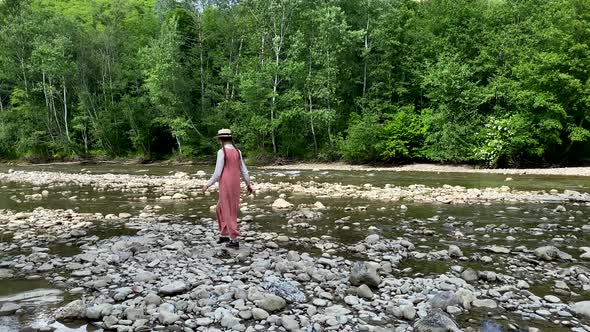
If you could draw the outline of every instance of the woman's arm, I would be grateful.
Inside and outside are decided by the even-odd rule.
[[[224,165],[224,154],[222,149],[220,149],[217,154],[217,157],[215,170],[212,176],[207,183],[205,187],[205,190],[212,186],[214,184],[218,181],[222,173]]]
[[[251,182],[247,168],[244,162],[240,150],[240,169],[242,177],[248,186],[251,186]]]

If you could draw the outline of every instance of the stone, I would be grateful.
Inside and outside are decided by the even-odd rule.
[[[590,301],[580,301],[582,302],[577,302],[570,306],[570,309],[577,315],[581,316],[585,316],[586,318],[590,318]]]
[[[162,302],[161,298],[156,294],[155,293],[151,293],[146,296],[145,295],[144,301],[146,305],[160,305]]]
[[[168,284],[164,286],[159,289],[159,293],[163,294],[164,295],[173,295],[183,293],[187,288],[187,284],[181,281],[175,281],[173,282]]]
[[[508,254],[512,251],[510,249],[505,247],[494,245],[489,247],[486,249],[494,253],[503,254]]]
[[[547,295],[543,297],[547,302],[554,303],[559,303],[562,301],[559,298],[553,295]]]
[[[430,304],[432,308],[446,309],[449,305],[450,306],[457,304],[458,300],[454,292],[450,291],[441,291],[443,292],[439,292],[427,302],[430,303]]]
[[[464,308],[468,310],[471,308],[472,303],[476,298],[473,292],[469,290],[464,288],[460,288],[455,294],[458,304],[459,304]]]
[[[262,309],[256,307],[252,309],[252,315],[255,320],[265,320],[269,317],[269,313],[266,311]]]
[[[461,273],[461,277],[466,281],[471,282],[477,281],[478,279],[478,272],[471,268],[468,268]]]
[[[288,331],[298,331],[300,328],[299,324],[295,317],[296,316],[288,315],[283,315],[281,318],[281,325]]]
[[[8,303],[3,303],[0,307],[0,316],[13,314],[17,311],[21,309],[21,306],[18,304],[10,302],[6,302]]]
[[[475,299],[472,303],[474,307],[481,308],[493,309],[497,308],[497,304],[494,300],[490,299]]]
[[[376,269],[371,267],[365,262],[359,261],[354,264],[351,270],[350,279],[351,284],[357,286],[364,284],[374,287],[378,287],[381,282],[381,277],[377,273]]]
[[[158,314],[158,319],[162,324],[166,325],[170,325],[174,323],[180,319],[180,316],[174,313],[167,311],[160,311],[159,316]]]
[[[416,315],[416,310],[412,304],[405,304],[407,305],[402,305],[400,309],[401,309],[402,313],[404,319],[409,320],[411,321],[415,319]]]
[[[571,260],[572,256],[568,254],[561,251],[555,247],[553,246],[544,246],[538,248],[534,250],[534,254],[538,257],[544,260],[551,261],[555,259],[567,260]]]
[[[516,287],[520,289],[526,289],[530,288],[530,286],[527,282],[523,280],[519,280],[517,283]]]
[[[76,300],[69,303],[65,306],[57,310],[55,314],[55,319],[81,319],[86,317],[86,307],[84,303],[80,300]]]
[[[0,268],[0,280],[3,279],[8,279],[13,277],[14,276],[12,271],[8,269],[6,269]]]
[[[373,292],[372,291],[367,285],[363,284],[357,288],[357,296],[363,298],[371,300],[374,296]]]
[[[293,303],[302,303],[306,301],[306,297],[304,293],[292,282],[283,278],[279,278],[274,276],[269,276],[264,278],[264,280],[260,287],[264,288],[268,292],[281,297],[287,301]]]
[[[279,311],[285,307],[286,306],[286,302],[283,298],[273,294],[267,294],[262,298],[264,299],[257,301],[257,306],[269,312],[274,312]]]
[[[449,245],[448,252],[450,257],[462,257],[463,255],[463,253],[461,249],[456,245]]]
[[[433,309],[424,317],[418,320],[414,325],[414,332],[436,332],[455,331],[459,331],[458,327],[454,320],[440,309]]]
[[[143,283],[151,281],[156,279],[157,278],[156,274],[153,273],[148,271],[139,271],[135,278],[135,281],[141,282]]]
[[[288,202],[284,199],[282,198],[278,198],[280,199],[277,199],[273,202],[271,207],[274,209],[279,210],[284,210],[293,208],[294,205]]]

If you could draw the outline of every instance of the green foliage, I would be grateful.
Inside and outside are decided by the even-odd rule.
[[[353,162],[365,162],[377,160],[381,153],[378,148],[381,142],[383,134],[383,128],[379,121],[379,115],[371,113],[366,113],[359,117],[355,114],[351,117],[350,126],[347,130],[347,134],[346,138],[341,140],[340,145],[340,150],[344,159]]]
[[[296,0],[221,0],[200,2],[192,0],[25,0],[0,0],[0,158],[66,158],[99,154],[111,157],[140,156],[144,158],[209,158],[217,148],[212,137],[219,127],[232,127],[245,154],[259,159],[302,158],[359,162],[418,160],[478,163],[492,167],[581,161],[590,149],[590,2],[583,0],[527,1],[462,0],[350,0],[328,1]]]
[[[388,115],[383,127],[383,133],[384,139],[382,145],[381,157],[386,159],[419,158],[423,157],[424,141],[428,131],[428,127],[421,115],[416,112],[413,106],[402,107],[394,114]]]

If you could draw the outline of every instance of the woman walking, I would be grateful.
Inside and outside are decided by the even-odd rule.
[[[227,129],[220,129],[216,137],[221,146],[217,154],[217,159],[214,173],[206,185],[203,186],[202,191],[204,192],[219,180],[219,198],[216,210],[220,235],[218,243],[222,243],[227,242],[226,247],[231,248],[239,248],[239,243],[238,239],[239,235],[237,220],[240,202],[240,174],[246,183],[248,194],[254,193],[246,166],[243,161],[241,153],[234,145],[231,130]]]

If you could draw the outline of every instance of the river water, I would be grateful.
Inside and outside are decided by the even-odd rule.
[[[482,249],[494,245],[512,248],[520,246],[534,248],[544,245],[553,245],[575,257],[579,256],[579,247],[590,247],[590,234],[579,231],[581,227],[589,224],[590,208],[584,204],[561,204],[566,208],[566,212],[555,212],[556,203],[531,204],[496,202],[489,204],[471,204],[454,205],[401,202],[388,203],[375,201],[322,198],[321,202],[328,207],[320,220],[310,222],[311,227],[288,227],[286,214],[267,209],[250,224],[250,228],[279,233],[294,237],[317,238],[329,236],[335,243],[354,244],[377,230],[381,236],[389,238],[403,237],[413,242],[420,252],[428,253],[446,249],[451,245],[458,245],[467,257],[491,256],[492,264],[475,261],[410,259],[402,263],[400,276],[407,277],[429,276],[448,272],[455,265],[511,275],[531,283],[530,291],[538,296],[554,294],[554,279],[543,275],[542,271],[514,270],[513,259]],[[193,200],[163,202],[156,199],[161,194],[149,191],[142,193],[114,191],[96,191],[92,187],[72,185],[49,188],[23,183],[0,183],[0,209],[27,212],[39,207],[50,209],[72,209],[77,212],[116,214],[123,212],[138,214],[148,205],[161,205],[160,213],[177,215],[189,222],[197,222],[202,215],[213,216],[209,208],[216,202],[216,194]],[[575,190],[581,192],[590,192],[590,178],[582,177],[510,175],[511,181],[506,181],[507,176],[497,174],[323,171],[272,171],[253,168],[251,172],[255,182],[286,182],[311,181],[383,187],[387,184],[399,186],[421,184],[431,187],[440,187],[446,184],[475,188],[498,187],[505,185],[521,190]],[[24,308],[19,315],[0,317],[0,332],[22,330],[38,321],[51,323],[52,309],[81,296],[60,289],[43,280],[20,277],[0,280],[0,305],[32,290],[42,294],[20,302]],[[199,169],[211,174],[212,167],[188,166],[100,164],[91,165],[0,166],[0,172],[12,170],[99,174],[106,173],[163,176],[181,172],[195,174]],[[566,331],[570,329],[550,320],[536,321],[523,320],[516,312],[501,312],[474,311],[456,318],[462,325],[478,324],[485,319],[493,319],[503,315],[502,325],[535,326],[544,331]],[[121,227],[95,225],[88,234],[102,239],[125,235],[133,235],[135,231]],[[50,253],[62,256],[72,256],[81,252],[76,242],[57,242],[49,246]],[[590,292],[582,289],[574,289],[577,296],[560,295],[563,302],[590,300]],[[271,198],[259,195],[254,198],[247,198],[249,205],[267,208],[272,202]],[[318,198],[304,195],[292,195],[287,198],[293,204],[313,204]],[[67,327],[55,322],[57,331],[84,330],[86,322],[75,322]],[[24,196],[40,192],[45,189],[51,190],[51,195],[41,200],[27,200]],[[576,265],[590,268],[590,261],[562,262],[561,268]],[[0,232],[0,242],[8,243],[12,241],[12,232]],[[293,246],[297,250],[319,255],[318,248]],[[0,252],[0,263],[20,252]],[[355,259],[355,253],[339,252],[345,258]],[[348,227],[334,221],[347,220]],[[143,195],[147,200],[138,200]]]

